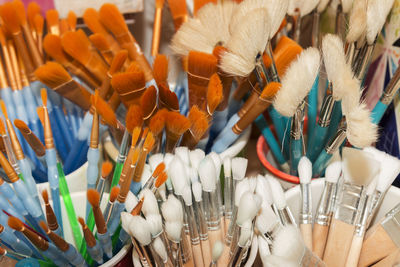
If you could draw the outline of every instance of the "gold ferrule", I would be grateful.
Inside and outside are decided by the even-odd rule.
[[[18,139],[12,124],[10,120],[8,119],[6,119],[6,123],[8,130],[12,146],[17,160],[21,160],[25,158],[21,145]]]
[[[65,83],[53,88],[52,89],[59,94],[66,98],[80,107],[84,110],[89,110],[90,106],[91,106],[90,99],[90,93],[85,89],[78,83],[75,80],[71,79],[71,80]]]
[[[15,78],[11,60],[9,50],[8,52],[7,44],[6,46],[2,46],[2,50],[4,59],[6,66],[7,74],[10,85],[13,90],[17,90],[17,84]],[[3,81],[6,82],[6,80]]]
[[[8,40],[7,42],[8,50],[10,56],[10,60],[12,68],[12,72],[13,70],[16,86],[16,90],[21,90],[22,88],[21,80],[19,70],[18,62],[14,45],[12,40]]]
[[[55,147],[53,137],[50,121],[48,113],[47,107],[44,107],[44,121],[43,125],[44,131],[44,140],[46,149],[52,149]]]
[[[0,152],[0,163],[3,168],[4,171],[11,182],[12,183],[13,183],[20,179],[19,178],[17,174],[9,162],[6,158],[3,153]]]
[[[94,148],[94,149],[98,148],[99,138],[99,117],[97,111],[95,111],[93,115],[92,127],[91,132],[90,141],[90,145],[89,143],[90,148]]]

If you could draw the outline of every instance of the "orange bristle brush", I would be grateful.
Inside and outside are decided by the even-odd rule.
[[[34,80],[33,74],[35,67],[33,63],[22,33],[18,17],[13,5],[10,1],[1,6],[0,7],[0,15],[3,21],[2,21],[5,27],[10,33],[13,39],[19,53],[24,61],[25,68],[29,76],[29,80]]]
[[[179,107],[179,101],[177,96],[174,92],[170,90],[167,83],[163,83],[159,84],[158,104],[160,108],[165,108],[171,111],[179,112],[180,108]]]
[[[217,69],[217,58],[213,55],[201,52],[194,51],[190,51],[188,58],[188,74],[189,100],[189,107],[196,105],[201,109],[205,111],[206,109],[206,100],[207,88],[209,80],[212,74],[216,73]]]
[[[115,129],[117,129],[123,132],[125,128],[121,122],[117,119],[116,115],[109,106],[99,95],[98,90],[96,90],[95,94],[91,96],[91,101],[94,106],[99,114],[106,123],[110,126]]]
[[[131,183],[132,183],[133,175],[135,171],[139,157],[140,152],[140,148],[133,148],[131,147],[130,151],[131,157],[127,156],[127,158],[123,167],[120,178],[119,182],[119,186],[120,190],[118,195],[116,200],[120,203],[125,203],[126,197],[130,189]]]
[[[55,231],[60,230],[59,227],[56,216],[49,202],[49,198],[48,194],[47,189],[44,189],[42,192],[42,196],[45,204],[46,218],[48,226],[52,231]]]
[[[103,213],[107,224],[109,221],[113,206],[114,206],[115,200],[116,200],[118,195],[120,191],[120,188],[116,186],[114,186],[111,190],[110,192],[109,199],[107,203],[106,207]]]
[[[223,94],[223,87],[220,79],[218,74],[214,73],[211,77],[208,85],[207,92],[207,112],[210,119],[212,118],[212,115],[222,101],[224,97]]]
[[[34,64],[36,68],[44,63],[34,39],[32,33],[31,29],[30,29],[28,24],[24,5],[22,1],[18,0],[15,0],[11,3],[15,6],[14,7],[16,13],[25,38],[27,43],[27,46],[33,61]]]
[[[123,104],[128,108],[132,104],[139,104],[141,95],[142,95],[146,88],[145,85],[146,85],[145,76],[142,70],[138,70],[134,72],[128,72],[118,73],[114,75],[111,80],[111,84],[114,89],[118,93]]]
[[[18,90],[17,85],[16,78],[15,78],[12,64],[10,54],[8,50],[7,40],[6,39],[4,31],[5,27],[1,27],[0,25],[0,40],[2,52],[4,59],[6,69],[5,70],[5,75],[7,74],[10,86],[13,90]],[[7,80],[5,76],[1,83],[4,83],[4,88],[8,86],[6,86]]]
[[[24,121],[15,118],[14,123],[15,127],[17,127],[22,134],[24,138],[38,157],[43,159],[45,155],[45,148],[44,146],[37,136],[35,135]]]
[[[167,0],[172,16],[175,29],[176,32],[179,29],[182,24],[188,20],[188,13],[187,9],[186,0]]]
[[[150,81],[153,79],[152,70],[149,63],[141,50],[139,45],[135,39],[129,31],[123,16],[118,9],[114,4],[107,3],[102,5],[99,12],[100,21],[113,33],[121,47],[127,50],[131,60],[135,60],[140,66],[144,72],[146,81]]]
[[[48,55],[61,64],[66,68],[72,73],[84,81],[89,87],[93,88],[97,88],[100,84],[92,75],[83,65],[76,61],[71,59],[69,55],[65,53],[62,47],[61,40],[59,36],[51,34],[47,34],[44,39],[43,42],[44,49]]]
[[[61,39],[62,46],[65,51],[72,57],[87,68],[97,79],[101,81],[107,73],[108,67],[99,54],[91,49],[91,44],[89,40],[82,30],[79,30],[74,32],[68,32],[63,35]]]
[[[165,164],[166,163],[162,162],[157,165],[157,166],[154,170],[152,174],[148,180],[146,181],[145,185],[144,185],[142,190],[146,188],[152,190],[154,189],[154,186],[157,179],[164,171],[165,169]]]
[[[158,54],[155,58],[153,65],[153,75],[155,80],[157,84],[158,85],[162,83],[166,83],[167,82],[168,74],[168,59],[165,55],[161,54]]]
[[[43,40],[42,42],[43,37],[44,19],[40,14],[37,14],[34,18],[34,26],[37,37],[36,38],[37,46],[41,56],[43,56]]]
[[[48,62],[45,64],[38,68],[35,72],[36,77],[42,82],[64,97],[71,101],[80,107],[84,110],[88,110],[91,106],[90,101],[90,93],[72,78],[66,70],[59,64],[55,62]]]
[[[69,26],[69,28],[71,31],[75,31],[76,29],[77,18],[76,14],[72,11],[69,11],[67,17],[67,22]]]
[[[110,175],[113,169],[113,164],[109,161],[107,160],[102,163],[101,171],[101,175],[96,186],[96,191],[102,196],[103,194],[106,181],[108,179],[111,177]]]
[[[141,107],[138,105],[131,105],[126,113],[125,121],[126,123],[126,128],[130,134],[131,133],[132,133],[135,128],[141,128],[143,124],[143,115]]]
[[[165,183],[168,178],[168,176],[166,172],[162,172],[158,177],[155,182],[154,184],[155,188],[158,188]]]
[[[195,148],[197,144],[206,133],[209,127],[209,119],[207,114],[199,109],[195,104],[190,110],[188,116],[191,125],[188,131],[186,131],[182,138],[181,144],[179,145],[183,146],[187,146],[190,150]]]
[[[110,64],[114,55],[113,51],[112,51],[109,43],[104,35],[100,33],[97,33],[90,35],[89,38],[92,44],[98,49],[105,60],[108,64]]]
[[[58,11],[54,9],[51,9],[46,12],[46,16],[47,30],[49,33],[57,35],[60,35],[59,22],[59,16]]]
[[[144,200],[144,197],[142,197],[134,208],[132,209],[131,214],[131,215],[136,216],[136,215],[140,215]]]
[[[140,102],[140,106],[142,110],[143,118],[143,119],[147,125],[148,124],[152,116],[153,116],[157,109],[157,89],[153,86],[149,86],[145,91],[141,97]]]
[[[67,32],[70,31],[69,26],[67,20],[68,19],[60,19],[59,23],[60,35],[61,36]]]
[[[218,69],[218,74],[220,78],[223,88],[223,98],[222,102],[218,105],[217,110],[218,111],[222,111],[226,109],[228,105],[229,98],[232,85],[233,78],[232,76],[225,73],[220,69]],[[213,51],[213,55],[217,58],[218,62],[218,64],[220,64],[221,56],[227,50],[225,47],[221,46],[216,46]]]
[[[155,0],[155,12],[153,26],[152,46],[151,47],[151,56],[156,57],[158,53],[161,35],[161,29],[162,15],[164,3],[165,0]]]
[[[150,132],[149,132],[144,143],[143,148],[140,154],[135,170],[133,178],[133,181],[137,183],[140,183],[141,178],[148,153],[151,152],[154,145],[155,141],[153,134]]]
[[[189,129],[191,124],[189,119],[177,112],[169,111],[166,115],[166,140],[165,151],[166,153],[170,153],[173,151],[182,135]]]
[[[34,21],[35,16],[41,13],[41,8],[38,3],[34,2],[29,2],[29,3],[27,7],[27,16],[29,25],[32,31],[33,31],[33,35],[36,41],[37,41],[37,38],[34,25],[35,24]]]
[[[80,217],[78,217],[78,221],[82,228],[82,233],[83,231],[85,241],[88,248],[93,248],[93,252],[97,250],[93,247],[95,247],[97,242],[93,234],[86,224],[85,223],[84,219]],[[91,254],[91,256],[98,264],[102,264],[103,262],[102,253],[94,253],[96,254]],[[92,250],[88,250],[89,252],[89,254]],[[99,246],[99,244],[96,245]]]
[[[94,33],[98,33],[103,35],[107,40],[107,41],[110,45],[111,50],[112,50],[114,54],[120,50],[120,46],[119,45],[112,35],[111,35],[100,21],[99,15],[97,11],[95,9],[91,8],[87,8],[83,14],[83,18],[84,22],[90,30]]]
[[[156,145],[154,150],[156,154],[160,151],[161,147],[162,137],[163,131],[165,127],[166,115],[169,112],[165,109],[159,109],[151,118],[149,124],[149,129],[153,134],[156,140]]]
[[[285,36],[283,36],[279,41],[277,45],[274,50],[273,54],[279,77],[283,77],[285,72],[292,61],[296,59],[298,55],[303,51],[302,47],[293,40]]]

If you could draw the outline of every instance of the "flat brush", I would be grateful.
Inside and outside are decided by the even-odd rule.
[[[39,52],[42,57],[43,55],[43,40],[42,42],[43,37],[44,19],[40,14],[36,14],[34,18],[34,25],[35,31],[31,33],[33,34],[35,32],[37,36],[37,40],[36,41],[38,49]]]
[[[46,11],[45,18],[46,16],[47,30],[48,32],[55,35],[60,35],[59,16],[58,11],[54,9],[49,9],[51,10]]]
[[[191,125],[189,129],[185,132],[182,138],[180,145],[182,146],[186,146],[190,149],[194,149],[199,142],[206,133],[209,127],[209,116],[198,108],[195,104],[190,110],[188,116]]]
[[[188,13],[187,8],[186,1],[182,0],[167,0],[173,19],[173,21],[175,28],[175,32],[179,29],[182,24],[188,20]]]
[[[86,243],[88,252],[92,259],[94,259],[98,264],[102,264],[103,262],[103,252],[101,247],[99,243],[95,238],[93,234],[85,223],[84,219],[80,217],[78,217],[78,221],[81,225],[84,236]]]
[[[159,108],[164,108],[169,110],[170,111],[180,112],[180,104],[176,93],[170,90],[169,85],[165,82],[158,84],[159,93],[158,96],[158,102]]]
[[[62,233],[61,229],[58,224],[57,219],[51,206],[49,202],[49,198],[47,190],[46,189],[42,191],[42,195],[45,205],[46,216],[48,228],[53,232],[60,236],[62,235]]]
[[[35,2],[30,2],[27,7],[27,17],[29,25],[30,28],[32,32],[33,37],[37,42],[37,32],[35,31],[34,22],[34,17],[38,14],[40,14],[41,10],[40,6]]]
[[[62,238],[51,230],[49,228],[43,220],[40,224],[42,228],[46,233],[50,239],[55,245],[63,254],[63,255],[68,262],[74,266],[87,266],[87,265],[81,254],[80,255],[74,246],[68,243]]]
[[[100,33],[96,33],[91,35],[90,34],[89,38],[91,42],[99,51],[105,60],[108,64],[111,64],[112,59],[114,56],[113,51],[112,51],[108,42],[105,36]]]
[[[130,191],[132,191],[136,196],[142,188],[141,181],[142,176],[143,174],[145,163],[147,159],[147,155],[151,152],[155,141],[152,133],[150,132],[149,132],[143,145],[143,147],[134,172],[133,179],[133,180],[130,186]]]
[[[121,50],[114,54],[116,55],[111,59],[110,66],[110,67],[107,73],[107,75],[102,81],[101,88],[98,90],[101,92],[101,96],[107,99],[111,96],[113,92],[114,92],[112,87],[111,86],[111,80],[114,74],[118,73],[123,67],[126,62],[127,58],[128,55],[126,50]]]
[[[143,118],[145,124],[148,125],[149,122],[151,118],[155,113],[157,110],[157,90],[155,86],[149,86],[144,92],[140,99],[140,106],[142,110]]]
[[[182,115],[176,112],[170,111],[166,114],[166,139],[165,152],[171,153],[173,151],[182,135],[189,129],[190,125],[190,123],[189,119]]]
[[[152,132],[155,139],[155,146],[153,150],[153,153],[159,153],[161,150],[162,139],[165,126],[166,115],[168,111],[165,109],[159,109],[150,120],[149,125],[149,130]]]

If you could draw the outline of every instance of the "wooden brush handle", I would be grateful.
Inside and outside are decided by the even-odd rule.
[[[205,266],[209,266],[212,260],[211,251],[210,243],[209,239],[205,240],[201,240],[201,245],[203,258]]]
[[[313,244],[312,241],[312,225],[310,224],[300,224],[300,229],[302,234],[303,240],[306,246],[312,251]]]
[[[151,55],[154,57],[156,57],[158,53],[159,49],[160,39],[161,33],[161,29],[162,11],[163,11],[162,8],[156,8],[155,12],[153,28],[153,35],[152,40]]]
[[[329,226],[327,225],[322,225],[315,223],[314,226],[312,235],[313,243],[313,247],[312,252],[320,258],[324,257],[323,256],[327,239],[329,230]]]
[[[23,61],[27,75],[30,81],[35,80],[34,73],[35,68],[33,64],[29,53],[25,44],[25,41],[23,37],[22,32],[18,33],[20,34],[13,34],[13,38],[19,54],[21,58]]]
[[[192,243],[192,252],[195,266],[197,267],[200,266],[205,266],[203,261],[202,250],[200,244],[193,245]]]
[[[223,241],[223,237],[222,234],[221,229],[217,229],[219,230],[215,230],[213,231],[209,230],[208,233],[209,238],[211,247],[212,248],[217,241],[221,241],[221,242]]]
[[[351,247],[349,253],[347,257],[346,264],[345,266],[348,267],[356,267],[358,263],[359,258],[361,249],[362,248],[363,236],[354,236],[352,242]]]
[[[29,46],[27,46],[30,51],[30,53],[32,57],[33,62],[36,68],[44,64],[43,60],[38,49],[38,47],[33,38],[32,33],[27,24],[21,26],[26,40],[28,45]]]
[[[327,266],[332,267],[338,266],[336,267],[344,266],[346,262],[347,256],[350,249],[353,237],[355,226],[341,221],[336,219],[332,219],[332,222],[330,227],[329,232],[327,243],[325,250],[323,259]]]
[[[230,247],[228,246],[224,243],[224,249],[222,254],[218,261],[219,265],[222,266],[228,266],[228,264],[230,260]]]
[[[398,265],[400,262],[400,249],[397,249],[397,250],[393,252],[388,256],[377,263],[372,266],[374,267],[381,267],[394,266],[398,266]]]

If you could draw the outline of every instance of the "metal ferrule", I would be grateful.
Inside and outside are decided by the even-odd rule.
[[[396,244],[396,246],[400,248],[400,204],[399,202],[392,210],[387,213],[384,219],[381,223],[382,226],[395,244]]]
[[[271,230],[263,234],[263,236],[270,246],[273,244],[274,239],[276,235],[276,233],[282,229],[282,225],[278,220],[274,226],[273,226]]]
[[[231,219],[232,217],[233,204],[232,197],[234,195],[233,190],[233,179],[230,177],[225,177],[224,184],[224,196],[225,206],[224,204],[225,212],[224,210],[225,218],[227,219]]]
[[[312,16],[313,14],[312,30],[311,41],[312,47],[319,48],[319,28],[320,14],[316,9],[313,12]]]
[[[267,74],[266,78],[268,82],[268,83],[273,82],[281,82],[279,77],[274,59],[273,55],[271,42],[269,41],[267,45],[267,47],[265,51],[271,60],[271,63],[268,69],[267,70]]]
[[[321,267],[325,267],[326,265],[322,260],[313,254],[311,250],[309,250],[305,245],[303,255],[300,262],[298,266],[306,266]]]
[[[221,184],[218,176],[217,178],[218,180],[216,185],[217,199],[217,203],[220,216],[218,217],[222,218],[224,215],[224,207],[222,201],[223,203],[222,196]]]
[[[128,149],[129,149],[128,142],[129,144],[130,135],[127,129],[125,129],[121,143],[118,156],[116,161],[121,163],[125,162]]]
[[[372,198],[370,196],[366,195],[360,209],[360,215],[358,221],[356,225],[355,235],[360,236],[358,237],[363,237],[366,231],[368,226],[367,226],[370,210],[372,202]]]
[[[10,139],[8,136],[9,135],[2,135],[3,142],[5,146],[7,157],[12,167],[13,167],[17,174],[20,174],[21,172],[21,171],[17,162],[16,157],[13,151]]]
[[[325,97],[321,107],[318,123],[321,127],[328,127],[330,124],[333,110],[335,101],[334,101],[332,96],[331,94],[327,94]]]
[[[173,258],[172,250],[170,244],[170,242],[168,242],[168,239],[165,231],[163,230],[157,237],[161,237],[160,238],[165,246],[165,247],[167,251],[168,256],[171,260],[175,258]],[[156,238],[156,237],[152,237],[155,238]]]
[[[238,210],[236,206],[235,205],[232,214],[232,220],[230,222],[228,230],[225,237],[225,244],[229,246],[232,242],[234,234],[236,224],[237,216],[237,210]]]
[[[355,48],[355,43],[352,43],[348,44],[346,52],[346,62],[351,65],[352,65],[354,58],[356,49]]]
[[[152,175],[146,182],[143,187],[142,190],[144,189],[148,189],[152,190],[154,186],[155,179]]]
[[[369,213],[369,219],[368,217],[367,228],[373,219],[375,217],[376,213],[380,206],[384,198],[386,192],[381,192],[377,190],[375,190],[372,196],[371,201],[371,205]]]
[[[331,139],[325,148],[325,151],[329,154],[334,154],[339,148],[346,138],[346,128],[345,123],[341,123],[334,137],[332,138]]]
[[[238,225],[236,229],[237,233],[237,240],[231,244],[230,250],[231,254],[230,260],[228,266],[235,266],[239,267],[246,256],[247,250],[251,243],[253,235],[252,235],[246,243],[247,244],[241,245],[238,242],[238,241],[240,234],[242,228]]]
[[[272,207],[275,213],[276,214],[277,214],[280,221],[283,226],[289,225],[293,225],[295,226],[297,225],[294,218],[292,213],[289,208],[289,207],[286,206],[284,209],[280,210],[277,208],[275,204],[272,204]]]
[[[263,88],[265,84],[264,79],[264,78],[266,79],[268,77],[266,68],[263,61],[262,54],[260,53],[258,54],[257,55],[255,61],[255,67],[254,72],[260,88]]]
[[[363,191],[363,186],[354,185],[349,183],[344,182],[339,197],[337,205],[334,216],[335,218],[344,222],[351,225],[355,225],[358,213],[358,209],[361,203],[362,199],[361,199]]]
[[[220,227],[220,212],[218,207],[218,203],[216,189],[215,191],[209,192],[203,191],[202,200],[203,198],[203,204],[208,230],[218,230]]]
[[[381,102],[386,105],[389,105],[393,99],[395,95],[400,87],[400,69],[398,70],[396,70],[395,74],[394,74],[389,83],[384,90],[380,99]]]
[[[332,216],[333,208],[333,197],[335,194],[337,184],[325,181],[325,185],[318,205],[317,212],[315,218],[315,223],[319,224],[320,225],[329,225]]]
[[[300,184],[300,188],[302,197],[302,208],[300,214],[300,224],[312,224],[312,212],[311,205],[312,201],[311,198],[310,185],[309,183],[307,184]]]
[[[304,111],[305,101],[303,100],[296,110],[294,115],[292,119],[291,129],[290,134],[291,138],[295,140],[300,140],[302,136],[303,126],[302,127],[302,122],[304,114]]]
[[[194,245],[196,245],[200,243],[200,241],[199,232],[198,232],[195,218],[194,213],[193,206],[191,205],[189,206],[185,205],[185,212],[187,215],[189,228],[189,232],[191,240],[191,244]]]
[[[191,247],[189,243],[188,245],[187,238],[185,236],[184,230],[182,227],[181,236],[181,243],[180,241],[181,247],[181,254],[183,263],[189,262],[191,253]]]
[[[363,80],[365,73],[370,62],[371,56],[376,44],[376,38],[375,41],[371,44],[365,43],[365,44],[362,50],[362,56],[361,61],[357,68],[356,75],[356,76],[359,80]]]

